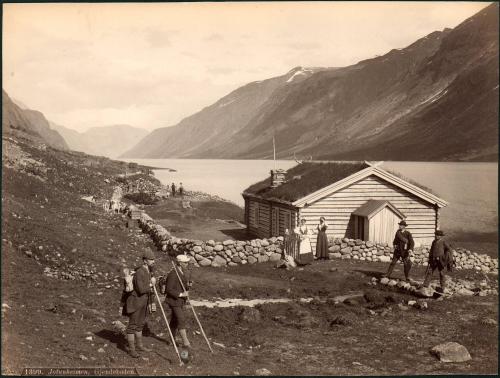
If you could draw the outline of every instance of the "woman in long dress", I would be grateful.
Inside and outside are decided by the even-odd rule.
[[[316,258],[319,259],[328,259],[328,239],[326,234],[326,230],[328,226],[326,222],[325,217],[320,217],[320,222],[317,226],[318,236],[317,234],[316,254]]]
[[[300,240],[299,247],[299,252],[297,260],[297,265],[307,265],[312,263],[313,259],[313,255],[310,241],[309,236],[313,233],[309,229],[306,224],[306,219],[302,218],[300,226],[294,229],[294,233],[298,236]]]

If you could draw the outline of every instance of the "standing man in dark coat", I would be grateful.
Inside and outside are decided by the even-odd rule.
[[[175,197],[176,192],[176,188],[175,183],[172,183],[171,186],[172,196]]]
[[[453,250],[447,240],[442,237],[446,236],[442,230],[435,230],[435,239],[432,243],[429,253],[428,267],[426,273],[423,285],[425,287],[429,287],[432,276],[435,270],[438,269],[440,278],[441,291],[444,292],[446,285],[446,275],[445,268],[451,271],[453,267],[454,263]]]
[[[170,271],[167,277],[166,288],[166,302],[171,309],[172,315],[170,323],[170,327],[175,338],[177,330],[178,330],[185,348],[190,348],[191,346],[187,337],[186,326],[186,316],[184,308],[189,295],[188,291],[192,283],[186,278],[186,271],[190,260],[188,256],[184,255],[178,255],[176,259],[177,263],[176,267]],[[179,280],[179,276],[182,281],[182,285]],[[182,286],[183,284],[186,291],[183,290]]]
[[[136,270],[133,280],[133,290],[126,300],[126,311],[129,318],[129,323],[126,330],[128,345],[128,351],[131,356],[135,358],[140,357],[136,350],[150,352],[151,350],[144,347],[142,339],[142,330],[145,324],[148,308],[148,302],[152,286],[156,283],[155,278],[151,276],[153,265],[154,267],[155,257],[152,251],[148,249],[143,253],[143,265]]]
[[[181,197],[182,198],[183,198],[184,190],[182,182],[181,181],[179,188],[179,193]]]
[[[406,231],[407,224],[403,219],[399,224],[399,230],[397,230],[393,243],[394,248],[394,252],[393,257],[386,275],[389,279],[397,262],[401,258],[404,265],[404,273],[406,281],[409,281],[409,275],[411,268],[412,264],[410,258],[410,253],[412,253],[414,246],[414,241],[411,233],[407,229]]]

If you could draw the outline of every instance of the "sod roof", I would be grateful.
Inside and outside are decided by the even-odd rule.
[[[323,163],[315,162],[307,162],[298,165],[288,170],[285,174],[285,183],[275,188],[271,188],[271,177],[252,185],[245,190],[244,193],[251,194],[267,199],[276,199],[288,202],[293,202],[298,200],[325,187],[343,179],[370,166],[363,162],[327,162]]]

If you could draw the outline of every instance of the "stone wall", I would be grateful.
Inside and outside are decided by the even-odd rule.
[[[330,258],[352,259],[363,261],[375,261],[390,262],[393,252],[393,248],[386,243],[382,244],[366,241],[343,238],[345,239],[336,238],[329,241],[329,254]],[[473,269],[487,273],[498,270],[498,259],[492,258],[488,255],[480,254],[461,248],[456,248],[454,255],[457,269]],[[429,247],[422,246],[415,249],[411,257],[413,263],[421,265],[427,265],[429,251]]]
[[[156,246],[163,251],[173,256],[180,254],[185,254],[191,257],[192,263],[197,266],[235,266],[239,264],[253,264],[257,262],[278,261],[281,257],[283,241],[283,237],[264,239],[258,239],[247,241],[240,241],[228,240],[221,242],[184,239],[174,237],[162,226],[158,224],[144,212],[139,220],[139,225],[144,232],[150,235]]]
[[[235,266],[239,264],[252,264],[259,262],[276,261],[280,260],[283,247],[283,237],[274,237],[266,239],[255,239],[247,241],[240,241],[228,240],[221,242],[184,239],[174,237],[162,226],[157,223],[143,211],[139,224],[142,230],[150,236],[157,247],[173,256],[180,254],[185,254],[190,256],[193,263],[197,266]],[[390,262],[393,252],[393,248],[387,244],[381,244],[368,241],[335,238],[329,240],[329,256],[331,260],[336,258],[369,261]],[[454,254],[458,269],[473,269],[484,272],[498,272],[498,260],[486,255],[473,252],[457,247]],[[411,258],[415,264],[427,265],[429,247],[419,247],[414,250]],[[136,208],[132,205],[128,205],[126,212]]]

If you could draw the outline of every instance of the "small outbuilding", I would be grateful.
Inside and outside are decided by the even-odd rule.
[[[286,229],[293,230],[299,222],[299,218],[305,218],[309,226],[314,229],[319,221],[319,217],[324,216],[329,226],[326,234],[330,237],[345,237],[391,244],[400,221],[406,221],[417,245],[430,244],[439,225],[439,210],[448,203],[420,185],[398,176],[368,162],[306,162],[298,165],[287,171],[272,169],[270,177],[247,188],[242,194],[245,201],[245,220],[248,232],[257,237],[267,237],[284,235]]]

